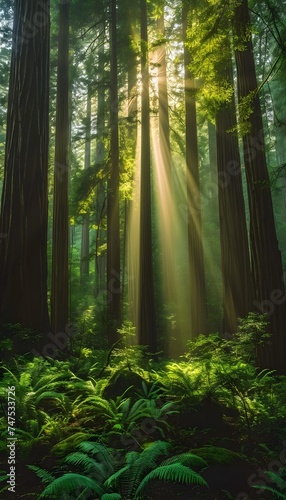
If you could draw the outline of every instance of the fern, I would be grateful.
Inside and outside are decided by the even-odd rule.
[[[79,431],[80,432],[75,433],[59,442],[52,448],[52,452],[58,455],[62,456],[64,455],[73,449],[77,446],[82,442],[88,439],[90,436],[88,433]]]
[[[170,465],[175,463],[179,463],[183,465],[190,466],[207,467],[208,463],[202,458],[198,455],[188,452],[190,453],[184,453],[177,455],[175,455],[165,460],[162,464],[163,465]]]
[[[56,479],[44,489],[44,491],[40,494],[39,499],[44,498],[61,498],[65,492],[71,492],[77,489],[82,488],[87,488],[99,496],[103,495],[104,492],[97,482],[89,478],[79,474],[72,473],[68,473]]]
[[[122,496],[118,493],[105,493],[101,498],[101,500],[122,500]]]
[[[191,469],[179,463],[175,463],[168,465],[163,465],[158,467],[154,470],[147,474],[141,482],[135,493],[135,498],[142,498],[142,494],[145,487],[151,480],[156,479],[163,481],[179,482],[185,484],[198,484],[204,486],[208,486],[206,482],[202,477],[202,476]]]
[[[281,473],[280,474],[272,472],[273,471],[266,471],[265,474],[268,475],[272,482],[276,485],[278,489],[276,489],[272,487],[260,485],[253,485],[253,488],[261,489],[266,490],[271,492],[276,496],[274,497],[286,500],[286,482],[284,478],[283,478],[281,474],[285,473],[286,469],[281,467],[280,471]]]
[[[91,476],[98,481],[101,482],[105,479],[105,471],[104,464],[98,463],[92,458],[83,453],[76,452],[65,458],[65,463],[73,465],[73,466],[81,468],[84,474],[87,473],[91,478]]]
[[[55,480],[55,477],[47,471],[44,469],[31,465],[26,466],[31,470],[35,472],[36,474],[41,480],[44,483],[50,484],[51,482]]]
[[[190,450],[203,459],[209,464],[220,463],[232,463],[236,461],[245,459],[245,456],[243,454],[237,453],[222,447],[218,447],[211,445],[206,445],[198,449]]]

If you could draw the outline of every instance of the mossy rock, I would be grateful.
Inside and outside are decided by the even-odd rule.
[[[142,382],[144,382],[147,386],[151,385],[145,381],[143,377],[132,371],[128,370],[123,370],[115,373],[111,378],[108,384],[104,390],[103,395],[106,399],[114,399],[124,393],[128,397],[134,397],[134,399],[138,399],[134,393],[142,390]]]

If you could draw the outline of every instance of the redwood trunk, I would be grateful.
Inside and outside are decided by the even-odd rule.
[[[15,0],[14,9],[13,41],[8,103],[4,177],[0,225],[0,262],[1,280],[0,311],[2,323],[19,323],[40,332],[48,332],[49,326],[47,299],[47,227],[48,209],[47,193],[49,109],[48,95],[49,83],[49,33],[50,13],[48,1],[31,0],[27,2]],[[34,21],[37,15],[42,21],[36,25]]]
[[[108,231],[107,242],[107,301],[109,309],[109,324],[108,342],[111,347],[119,338],[117,331],[120,325],[121,313],[120,267],[120,234],[119,211],[119,146],[118,123],[118,85],[117,52],[117,25],[116,0],[111,0],[111,22],[110,29],[111,51],[110,112],[111,140],[111,169],[108,184],[107,213],[107,227]]]
[[[251,256],[255,298],[254,305],[257,311],[267,313],[271,324],[272,341],[270,347],[260,350],[259,357],[260,366],[279,370],[285,373],[286,341],[285,331],[286,319],[286,303],[281,256],[278,246],[266,160],[262,118],[259,97],[256,91],[257,87],[252,41],[249,35],[249,29],[250,23],[247,0],[243,0],[236,10],[235,15],[235,29],[238,39],[244,41],[244,50],[236,50],[235,54],[237,69],[238,95],[239,101],[254,91],[253,99],[251,103],[253,111],[249,118],[250,126],[250,131],[243,136],[244,158],[247,180],[250,217],[250,232]]]
[[[142,84],[141,107],[141,165],[140,220],[140,239],[139,290],[139,343],[148,347],[151,352],[155,352],[157,347],[156,336],[156,321],[153,268],[152,241],[151,204],[151,170],[150,147],[150,131],[149,88],[148,48],[147,16],[147,7],[146,0],[141,0],[141,64]]]
[[[242,184],[240,159],[238,137],[236,133],[229,131],[237,126],[234,95],[230,104],[226,105],[217,112],[216,120],[217,136],[218,195],[219,201],[220,236],[223,289],[223,334],[233,334],[237,329],[237,318],[244,318],[252,308],[253,295],[252,290],[250,262],[246,221],[244,199]],[[224,67],[224,77],[233,84],[232,66],[231,61]]]
[[[195,89],[195,81],[190,72],[188,67],[191,62],[191,56],[185,44],[184,45],[185,87],[186,136],[186,157],[187,179],[187,198],[188,220],[188,237],[189,259],[190,293],[191,293],[190,310],[191,319],[190,332],[192,338],[200,334],[206,332],[206,290],[203,249],[202,232],[201,207],[198,149]],[[183,39],[186,43],[186,34],[188,26],[188,6],[183,5]]]
[[[52,271],[51,311],[52,327],[54,333],[64,332],[68,321],[68,292],[69,268],[68,264],[69,252],[69,222],[68,203],[69,181],[69,102],[68,98],[69,86],[69,19],[70,1],[63,3],[59,2],[59,32],[58,55],[57,94],[56,117],[55,158],[54,183],[53,242]]]

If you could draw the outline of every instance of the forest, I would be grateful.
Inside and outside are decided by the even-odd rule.
[[[123,500],[199,499],[214,500],[286,499],[286,0],[0,0],[0,381],[0,499]]]

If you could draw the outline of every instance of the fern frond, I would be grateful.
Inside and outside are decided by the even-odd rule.
[[[282,491],[286,491],[286,482],[280,474],[272,472],[273,471],[266,471],[265,473],[269,476],[273,483]],[[282,474],[282,470],[285,471],[286,471],[285,467],[281,467],[280,470]]]
[[[237,453],[222,447],[218,447],[210,445],[206,445],[200,448],[191,450],[189,450],[193,453],[197,455],[203,459],[209,464],[220,463],[232,463],[238,460],[241,460],[245,458],[243,454]]]
[[[101,500],[122,500],[122,496],[118,493],[105,493],[101,498]]]
[[[55,391],[47,391],[40,393],[38,397],[35,398],[35,405],[36,405],[41,401],[44,399],[54,399],[63,400],[65,397],[65,395],[57,392]]]
[[[52,452],[59,455],[64,455],[73,449],[77,446],[82,442],[90,438],[90,434],[83,432],[80,431],[68,437],[54,445],[52,449]]]
[[[178,482],[184,484],[196,484],[208,487],[207,483],[202,477],[202,476],[191,469],[179,463],[173,464],[160,466],[155,469],[148,474],[141,482],[135,493],[135,498],[141,498],[143,491],[146,486],[151,480],[155,479],[163,481]]]
[[[175,463],[179,463],[183,465],[190,466],[206,467],[209,465],[208,464],[204,459],[199,456],[195,454],[186,452],[187,453],[183,453],[176,455],[175,455],[163,461],[161,465],[169,465]]]
[[[156,468],[161,460],[168,455],[170,447],[169,443],[165,441],[156,441],[148,445],[139,456],[137,460],[133,464],[130,468],[130,472],[127,498],[132,498],[133,493],[139,486],[142,480],[151,470]]]
[[[284,500],[286,500],[286,494],[284,494],[278,491],[273,488],[267,486],[261,485],[252,485],[253,488],[265,490],[269,491],[275,495],[273,498],[276,498],[274,497]]]
[[[89,477],[92,473],[92,478],[98,481],[102,482],[105,478],[106,474],[104,464],[98,463],[92,458],[83,453],[75,452],[65,458],[65,463],[73,465],[83,469],[83,473],[89,473]]]
[[[45,483],[49,484],[55,480],[55,477],[47,471],[44,469],[40,468],[36,466],[31,465],[27,465],[27,467],[31,470],[36,473],[36,475],[40,478],[43,483]]]
[[[61,498],[65,492],[70,492],[76,489],[81,488],[87,488],[93,492],[100,496],[104,493],[103,489],[99,486],[97,482],[89,478],[79,474],[72,473],[68,473],[56,479],[50,484],[46,487],[44,491],[40,494],[39,499],[44,498]]]
[[[108,478],[104,483],[104,486],[109,487],[107,488],[117,486],[123,474],[125,474],[129,469],[130,471],[130,465],[126,465],[126,466],[115,472],[110,476]]]
[[[100,459],[105,465],[106,468],[106,465],[111,473],[114,471],[114,461],[109,449],[105,446],[99,443],[90,442],[88,441],[84,441],[79,445],[79,449],[84,453],[89,453],[93,455],[93,456],[98,454],[99,456],[98,460]]]

